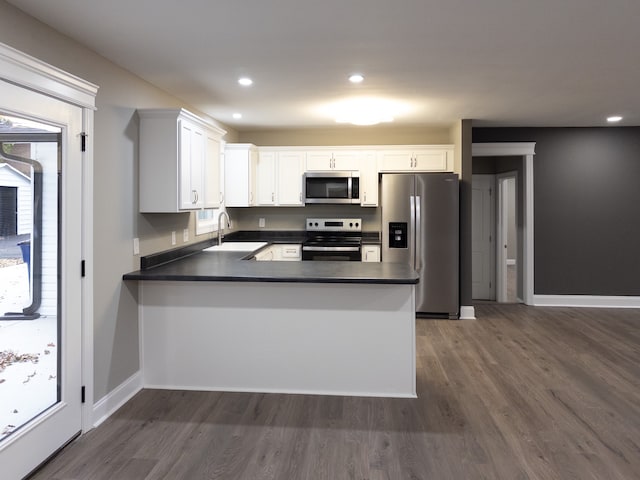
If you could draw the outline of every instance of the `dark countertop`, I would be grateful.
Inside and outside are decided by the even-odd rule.
[[[248,252],[221,252],[198,252],[154,267],[125,274],[123,280],[168,281],[216,281],[326,283],[371,284],[417,284],[419,278],[417,274],[409,265],[392,263],[347,262],[333,261],[268,261],[242,260],[253,255]],[[243,233],[237,235],[231,234],[224,238],[229,241],[268,241],[272,243],[281,243],[285,242],[300,243],[287,235],[267,240],[264,236],[260,238]]]

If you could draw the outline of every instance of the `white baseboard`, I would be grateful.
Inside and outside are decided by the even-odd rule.
[[[620,308],[640,308],[640,296],[600,296],[578,295],[533,295],[533,306],[555,306],[578,307]]]
[[[143,388],[143,380],[141,371],[138,371],[109,393],[94,404],[93,411],[93,417],[94,421],[93,428],[97,427],[129,400]]]
[[[459,319],[464,320],[474,320],[476,319],[475,314],[475,310],[474,306],[460,306],[460,314]]]

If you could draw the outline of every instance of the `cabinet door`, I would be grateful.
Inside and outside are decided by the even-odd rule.
[[[306,171],[323,171],[332,170],[333,160],[332,153],[329,151],[306,151]]]
[[[225,205],[231,207],[247,207],[253,205],[255,201],[255,181],[257,162],[257,153],[254,149],[242,148],[240,149],[227,149],[225,152],[225,177],[224,181],[225,189]]]
[[[379,167],[381,172],[395,172],[412,171],[414,162],[413,157],[413,152],[410,150],[386,150],[379,153]]]
[[[204,160],[204,201],[203,208],[218,208],[220,205],[221,192],[220,181],[220,144],[219,140],[208,132],[206,132],[206,146]]]
[[[303,192],[303,179],[305,156],[305,152],[290,152],[284,151],[278,153],[277,171],[278,173],[277,183],[278,187],[277,192],[277,204],[283,206],[304,206]]]
[[[276,152],[260,152],[259,155],[257,167],[256,183],[257,197],[257,205],[267,206],[276,204]]]
[[[355,151],[336,151],[332,154],[333,156],[333,169],[337,170],[350,171],[358,171],[360,168],[360,158],[361,152]]]
[[[360,192],[361,206],[378,206],[379,179],[378,173],[377,158],[375,152],[369,152],[362,154],[360,164]]]
[[[421,149],[419,150],[415,150],[413,154],[415,170],[428,172],[431,171],[439,171],[437,172],[447,171],[447,151],[444,149]]]
[[[180,120],[180,152],[179,165],[180,177],[179,181],[180,187],[180,209],[187,210],[198,208],[202,206],[204,201],[202,189],[203,156],[204,154],[204,141],[202,132],[188,122]]]

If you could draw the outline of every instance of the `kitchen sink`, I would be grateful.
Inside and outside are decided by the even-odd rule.
[[[240,252],[252,252],[257,250],[267,245],[267,242],[224,242],[220,245],[217,245],[207,248],[202,251],[207,252],[215,252],[219,251]]]

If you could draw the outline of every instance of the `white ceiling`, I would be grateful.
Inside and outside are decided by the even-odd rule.
[[[640,0],[195,0],[7,0],[19,8],[157,86],[240,131],[253,128],[327,126],[335,125],[333,117],[319,111],[323,105],[352,96],[376,96],[404,103],[406,111],[396,115],[394,125],[448,125],[460,118],[474,119],[474,126],[605,126],[605,117],[612,114],[624,115],[623,125],[640,125]],[[365,74],[364,84],[350,85],[346,77],[355,71]],[[239,87],[236,79],[244,74],[254,79],[253,87]],[[244,114],[241,120],[232,119],[234,111]]]

